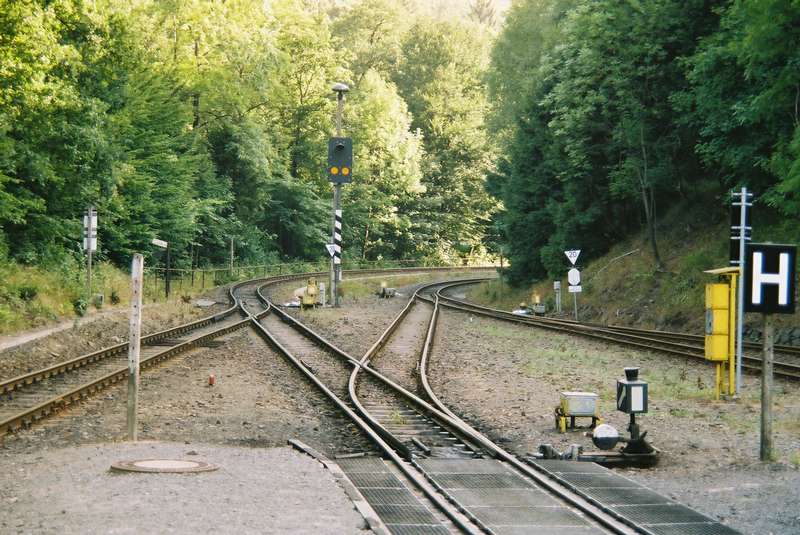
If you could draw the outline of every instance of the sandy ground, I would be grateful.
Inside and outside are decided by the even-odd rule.
[[[335,535],[365,533],[365,522],[333,477],[322,465],[310,457],[289,448],[248,448],[162,442],[140,442],[82,446],[49,452],[0,457],[0,465],[5,476],[0,482],[0,532],[70,534],[98,533],[115,534],[153,533],[307,533]],[[217,471],[185,474],[129,473],[109,470],[117,460],[176,459],[206,461],[219,467]]]

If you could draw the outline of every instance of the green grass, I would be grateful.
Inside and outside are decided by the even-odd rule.
[[[102,308],[101,303],[91,303],[87,300],[85,271],[81,266],[66,264],[50,269],[21,265],[11,262],[1,262],[0,267],[0,335],[42,326],[56,321],[73,319],[85,313],[89,307]],[[105,306],[124,306],[129,304],[131,280],[130,275],[108,263],[94,265],[92,281],[92,294],[104,294]],[[187,295],[193,295],[201,291],[198,280],[194,289],[190,289],[190,278],[174,281],[170,301],[178,301]],[[165,301],[162,280],[157,287],[153,285],[151,278],[146,278],[145,297],[146,302]],[[209,279],[207,287],[214,283]]]

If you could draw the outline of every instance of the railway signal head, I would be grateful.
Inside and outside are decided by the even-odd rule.
[[[351,182],[352,178],[352,139],[344,137],[334,137],[329,139],[328,150],[328,175],[329,181],[338,184]]]

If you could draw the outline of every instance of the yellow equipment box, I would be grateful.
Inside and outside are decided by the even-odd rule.
[[[730,296],[730,285],[722,283],[706,284],[705,359],[713,361],[724,361],[729,359],[730,331],[730,312],[729,308]]]

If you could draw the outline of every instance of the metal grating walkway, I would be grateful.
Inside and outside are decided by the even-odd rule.
[[[553,478],[629,524],[641,527],[653,535],[738,535],[737,531],[651,490],[608,469],[594,463],[556,460],[538,460],[528,459],[528,462]]]
[[[375,511],[393,535],[449,535],[450,531],[431,513],[389,469],[381,458],[370,457],[349,459],[337,459],[337,463]]]
[[[416,461],[430,481],[449,497],[451,501],[457,504],[464,513],[490,532],[500,535],[510,535],[535,533],[542,535],[592,535],[602,533],[591,526],[585,518],[535,487],[531,481],[517,474],[498,461],[491,459],[426,459]]]

